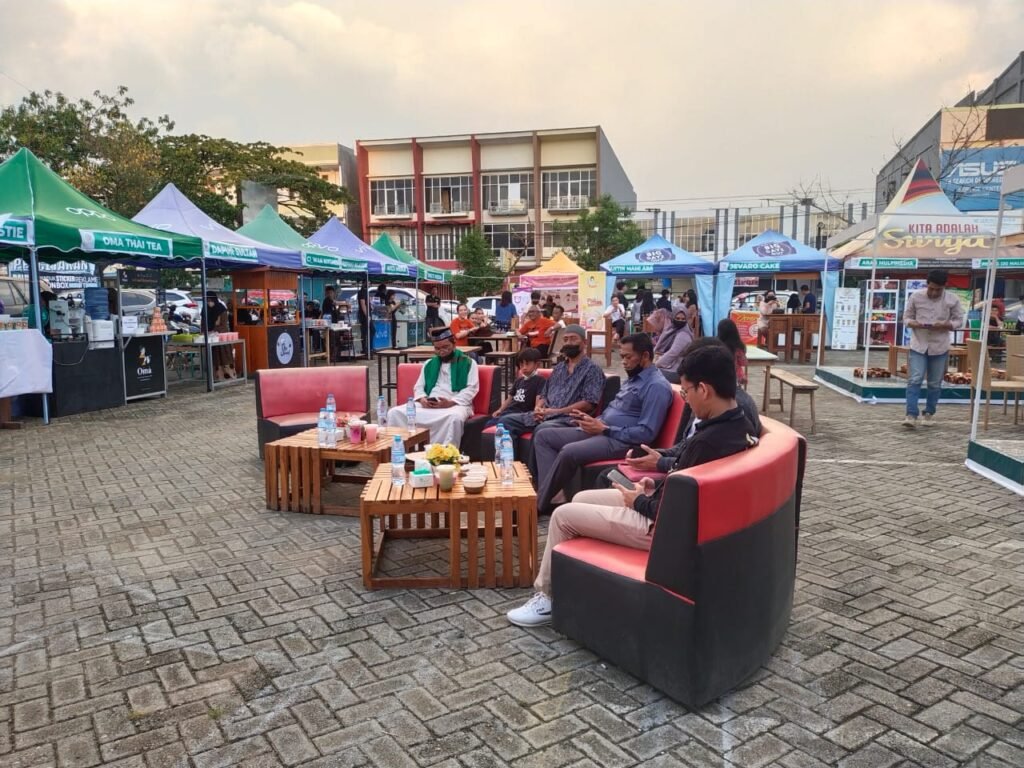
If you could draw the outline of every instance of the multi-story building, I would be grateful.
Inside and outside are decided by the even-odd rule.
[[[988,87],[979,93],[971,91],[953,107],[941,109],[888,159],[876,178],[876,205],[880,210],[890,201],[918,159],[923,159],[946,193],[962,211],[994,210],[1004,168],[1024,162],[1024,51]]]
[[[325,143],[323,144],[309,144],[291,145],[283,156],[286,160],[294,160],[316,169],[321,178],[340,187],[344,187],[356,199],[357,168],[355,154],[351,148],[337,143]],[[351,229],[358,231],[361,222],[358,203],[333,205],[329,207],[336,216]]]
[[[517,272],[534,267],[557,250],[554,222],[574,219],[605,193],[633,210],[637,195],[601,127],[597,127],[357,141],[358,188],[362,219],[361,236],[368,241],[387,231],[419,259],[447,268],[457,268],[453,248],[470,228],[478,225],[498,258],[514,258]]]

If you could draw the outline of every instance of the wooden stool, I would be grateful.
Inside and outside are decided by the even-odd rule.
[[[795,402],[797,394],[808,394],[810,403],[811,427],[811,434],[815,434],[815,404],[814,397],[819,385],[790,372],[777,368],[773,368],[766,374],[772,379],[779,380],[779,398],[768,397],[765,410],[773,403],[778,403],[781,411],[785,413],[784,400],[784,386],[791,387],[790,418],[788,423],[793,427],[795,416]]]

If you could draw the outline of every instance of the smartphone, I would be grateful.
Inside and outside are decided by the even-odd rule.
[[[622,472],[617,469],[612,469],[608,474],[608,478],[609,480],[622,486],[631,491],[635,489],[635,484],[625,476]]]

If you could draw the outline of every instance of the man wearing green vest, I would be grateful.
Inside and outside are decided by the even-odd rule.
[[[436,355],[428,360],[421,370],[414,388],[417,427],[429,427],[431,443],[460,445],[465,423],[473,413],[472,402],[479,390],[479,371],[476,362],[456,348],[454,336],[449,328],[438,329],[432,338]],[[406,414],[407,403],[399,403],[388,412],[388,425],[405,429],[408,425]]]

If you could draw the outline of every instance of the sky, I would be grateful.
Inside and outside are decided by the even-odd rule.
[[[713,0],[708,2],[517,0],[513,3],[310,0],[0,0],[0,104],[16,103],[31,90],[54,90],[75,98],[128,85],[139,116],[171,115],[178,131],[284,144],[336,141],[351,147],[359,139],[602,125],[637,193],[639,206],[676,210],[787,201],[797,189],[823,187],[839,200],[872,200],[875,172],[894,151],[896,141],[910,138],[938,109],[988,85],[1020,53],[1024,3],[1017,0],[831,0]]]

